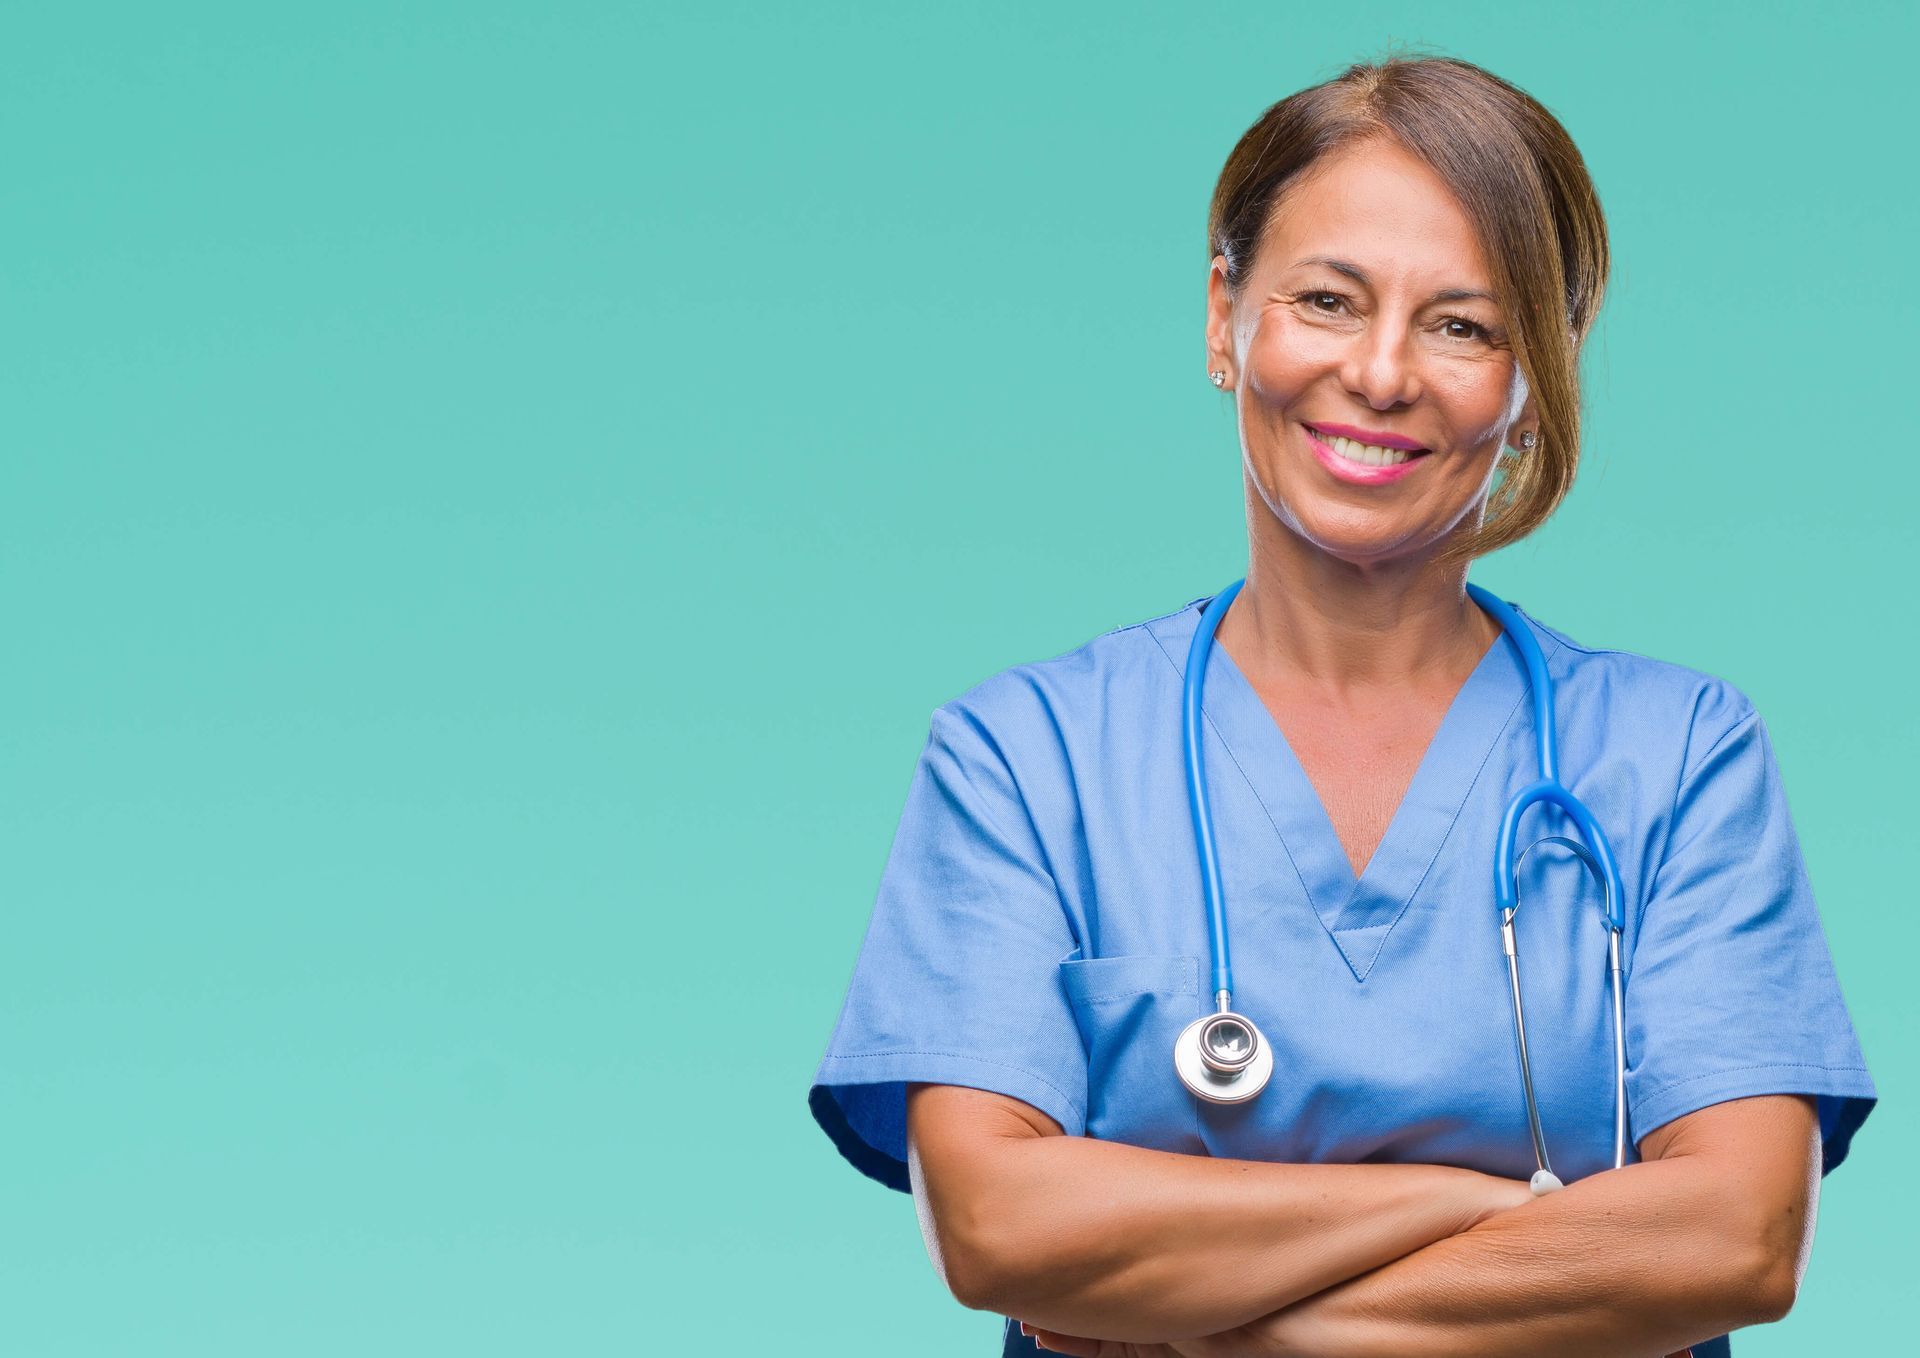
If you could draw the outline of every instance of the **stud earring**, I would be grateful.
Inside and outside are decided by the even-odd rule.
[[[1215,370],[1210,373],[1210,377],[1215,386],[1219,388],[1224,388],[1225,379],[1226,375],[1224,370]]]
[[[1537,435],[1532,431],[1524,431],[1520,437],[1520,445],[1523,450],[1531,450],[1535,445],[1537,441]]]

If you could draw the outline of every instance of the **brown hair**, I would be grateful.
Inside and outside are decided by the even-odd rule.
[[[1331,80],[1293,94],[1269,107],[1236,143],[1218,178],[1208,215],[1208,257],[1225,256],[1228,293],[1238,299],[1273,210],[1288,187],[1327,153],[1373,136],[1387,135],[1430,166],[1452,189],[1475,226],[1518,364],[1533,394],[1540,423],[1538,442],[1527,454],[1505,457],[1482,524],[1441,553],[1450,560],[1482,555],[1523,538],[1544,523],[1572,487],[1580,453],[1579,351],[1598,312],[1608,277],[1609,253],[1604,216],[1581,155],[1557,118],[1523,90],[1469,62],[1445,56],[1392,56],[1378,63],[1355,63]]]

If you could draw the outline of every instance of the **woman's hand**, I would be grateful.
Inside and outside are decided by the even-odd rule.
[[[1108,1341],[1065,1335],[1035,1328],[1021,1322],[1022,1333],[1031,1337],[1041,1349],[1086,1358],[1178,1358],[1177,1351],[1167,1344],[1138,1344],[1121,1341]]]
[[[1213,1335],[1164,1343],[1136,1343],[1071,1336],[1036,1328],[1021,1322],[1022,1333],[1031,1336],[1041,1348],[1082,1358],[1304,1358],[1263,1333],[1263,1321]]]

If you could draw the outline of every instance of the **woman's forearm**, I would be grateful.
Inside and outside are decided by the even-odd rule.
[[[1060,1331],[1142,1342],[1196,1337],[1242,1325],[1462,1230],[1526,1196],[1523,1185],[1450,1166],[1279,1164],[1177,1154],[1076,1136],[1022,1134],[1011,1126],[1003,1137],[956,1134],[953,1120],[982,1110],[955,1099],[942,1114],[920,1119],[910,1166],[937,1262],[960,1301]]]
[[[1759,1231],[1745,1232],[1740,1184],[1696,1157],[1644,1162],[1590,1177],[1291,1306],[1246,1328],[1257,1344],[1220,1350],[1293,1358],[1391,1358],[1417,1352],[1425,1358],[1494,1358],[1552,1353],[1558,1358],[1655,1358],[1742,1326],[1775,1319],[1783,1312],[1777,1259],[1760,1244]]]
[[[1291,1165],[1188,1156],[1078,1137],[1049,1137],[1011,1147],[987,1242],[989,1288],[977,1301],[995,1311],[1055,1329],[1139,1342],[1204,1335],[1244,1323],[1463,1230],[1488,1208],[1484,1177],[1449,1167],[1410,1165]]]

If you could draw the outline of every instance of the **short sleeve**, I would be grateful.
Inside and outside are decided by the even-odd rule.
[[[906,1085],[910,1082],[955,1084],[1003,1093],[1037,1107],[1074,1136],[1085,1132],[1086,1051],[1060,982],[1059,965],[1077,946],[1034,824],[1006,759],[977,718],[950,705],[936,712],[911,782],[842,1009],[808,1096],[811,1113],[845,1158],[863,1173],[906,1192]]]
[[[1679,786],[1667,843],[1643,908],[1627,971],[1628,1091],[1632,1136],[1637,1140],[1676,1117],[1726,1100],[1778,1092],[1816,1095],[1824,1144],[1823,1175],[1839,1165],[1878,1097],[1841,992],[1766,727],[1744,698],[1737,696],[1723,711],[1733,719],[1691,749]]]

